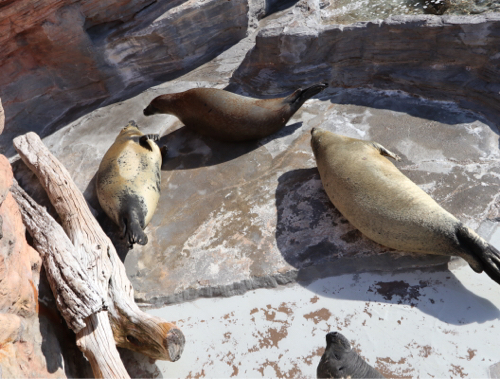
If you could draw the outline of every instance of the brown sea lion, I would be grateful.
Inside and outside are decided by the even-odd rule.
[[[386,378],[383,375],[367,363],[356,351],[352,349],[348,339],[338,332],[331,332],[326,335],[326,341],[327,345],[324,353],[317,368],[317,378]]]
[[[127,236],[130,245],[137,243],[143,245],[147,243],[148,239],[143,230],[150,221],[157,206],[160,195],[160,187],[162,156],[166,154],[166,148],[160,149],[155,141],[158,140],[158,135],[144,135],[138,128],[134,121],[130,121],[128,125],[120,132],[113,144],[105,154],[101,162],[97,173],[96,186],[98,201],[105,212],[123,231],[123,237]]]
[[[219,140],[232,142],[247,141],[262,138],[276,132],[282,128],[305,101],[323,90],[329,85],[326,84],[317,84],[304,89],[298,89],[287,97],[272,99],[256,99],[242,96],[223,90],[211,88],[197,88],[178,93],[162,95],[153,99],[143,112],[146,116],[160,113],[175,115],[188,127],[202,134]]]
[[[452,215],[441,207],[426,193],[398,170],[383,154],[399,161],[399,157],[376,142],[364,141],[339,135],[317,128],[313,128],[311,144],[324,188],[333,204],[348,221],[369,238],[378,243],[394,249],[413,252],[453,256],[459,256],[466,260],[475,272],[485,271],[495,282],[500,283],[500,252]]]

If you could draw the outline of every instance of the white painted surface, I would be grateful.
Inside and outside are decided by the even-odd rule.
[[[157,373],[164,377],[315,377],[317,364],[325,346],[325,334],[330,331],[341,331],[369,363],[387,375],[403,377],[488,377],[489,367],[500,361],[500,301],[497,284],[483,274],[478,275],[465,265],[451,271],[425,272],[418,271],[393,274],[372,274],[346,275],[317,280],[307,286],[296,284],[271,290],[261,289],[249,292],[242,296],[227,298],[201,299],[148,312],[178,323],[186,337],[186,348],[181,359],[174,363],[156,361]],[[383,288],[390,282],[396,282],[402,296],[385,292]]]

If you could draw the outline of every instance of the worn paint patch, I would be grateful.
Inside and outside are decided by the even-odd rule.
[[[419,300],[421,295],[420,290],[429,286],[430,284],[423,281],[420,281],[418,285],[411,286],[407,283],[403,281],[394,281],[390,282],[377,282],[374,286],[369,289],[369,291],[374,291],[383,296],[387,300],[392,300],[393,296],[398,296],[400,298],[399,303],[410,303],[413,301]]]
[[[325,333],[338,330],[348,338],[353,348],[369,363],[388,377],[412,378],[417,377],[459,377],[463,375],[474,377],[485,377],[490,366],[498,362],[500,343],[492,331],[500,326],[500,302],[497,285],[484,274],[475,274],[467,265],[450,272],[406,272],[402,273],[346,275],[318,280],[304,287],[296,284],[273,290],[255,290],[238,297],[219,299],[203,299],[148,312],[174,321],[172,314],[180,320],[176,323],[193,343],[187,344],[183,355],[177,363],[157,362],[163,377],[264,377],[314,377],[317,365],[326,345]],[[380,283],[398,283],[389,289],[379,292]],[[410,297],[412,288],[418,289],[418,295]],[[434,303],[427,301],[432,296]]]

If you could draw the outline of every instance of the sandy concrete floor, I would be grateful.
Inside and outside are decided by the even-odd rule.
[[[353,347],[371,364],[387,376],[411,378],[420,377],[488,377],[490,367],[499,361],[500,341],[497,331],[500,327],[500,299],[498,295],[498,285],[484,274],[477,275],[468,266],[458,263],[454,269],[434,272],[410,271],[393,274],[381,274],[365,273],[320,279],[307,284],[293,284],[273,289],[261,289],[248,292],[242,296],[206,299],[150,310],[149,313],[177,322],[186,336],[187,344],[182,358],[174,363],[157,361],[154,365],[141,357],[129,354],[125,359],[129,367],[133,365],[138,372],[166,378],[183,377],[315,377],[316,368],[325,346],[325,334],[330,331],[339,331],[349,339]]]

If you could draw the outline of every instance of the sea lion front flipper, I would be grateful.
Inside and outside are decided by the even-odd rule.
[[[461,255],[469,264],[473,270],[479,273],[483,271],[493,280],[500,284],[500,251],[495,248],[469,228],[462,224],[457,227],[456,235],[461,247],[463,248],[468,256]]]
[[[148,136],[146,137],[156,142],[159,140],[159,134],[149,134],[145,135]]]
[[[159,135],[157,134],[146,134],[148,135],[144,135],[139,138],[139,144],[145,148],[150,151],[152,151],[152,149],[148,142],[146,141],[150,140],[155,141],[155,142],[159,140]]]
[[[376,142],[370,142],[372,146],[378,150],[379,151],[381,155],[387,156],[396,160],[396,161],[400,161],[401,159],[398,155],[385,148],[385,147],[380,144]]]

